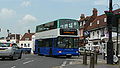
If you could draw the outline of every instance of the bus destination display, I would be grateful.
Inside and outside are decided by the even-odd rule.
[[[60,35],[77,35],[77,30],[75,29],[60,29]]]

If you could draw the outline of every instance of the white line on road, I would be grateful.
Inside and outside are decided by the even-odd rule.
[[[13,66],[10,68],[15,68],[17,66]]]
[[[28,61],[23,63],[23,64],[27,64],[34,61],[35,60],[32,60]]]
[[[60,66],[65,66],[67,62],[68,61],[64,61],[62,65]]]
[[[69,61],[69,64],[73,64],[72,60],[70,63]]]
[[[15,61],[20,61],[22,59],[18,59]]]
[[[83,59],[65,59],[68,60],[76,60],[81,61]]]

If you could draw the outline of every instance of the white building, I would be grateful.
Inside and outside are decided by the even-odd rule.
[[[0,42],[6,42],[17,43],[18,44],[21,37],[21,35],[19,34],[9,34],[9,36],[8,37],[4,37],[0,38]]]
[[[33,35],[36,33],[30,33],[30,30],[28,30],[28,33],[25,33],[19,42],[20,47],[25,51],[32,53],[33,53],[34,49],[34,40],[35,36]]]

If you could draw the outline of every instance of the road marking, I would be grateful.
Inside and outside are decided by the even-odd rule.
[[[23,64],[27,64],[34,61],[35,60],[32,60],[28,61],[23,63]]]
[[[64,61],[61,66],[65,66],[67,62],[68,61]]]
[[[76,60],[81,61],[83,59],[65,59],[68,60]]]
[[[18,59],[15,61],[20,61],[22,59]]]
[[[10,68],[15,68],[17,66],[14,66]]]
[[[70,63],[69,61],[69,64],[73,64],[72,60]]]

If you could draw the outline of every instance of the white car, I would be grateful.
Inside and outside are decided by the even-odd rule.
[[[16,59],[21,59],[22,55],[22,51],[21,48],[19,48],[17,44],[13,43],[0,43],[0,58],[5,59],[5,58]]]

